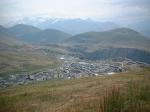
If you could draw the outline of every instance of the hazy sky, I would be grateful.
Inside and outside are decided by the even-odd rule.
[[[45,15],[50,17],[71,18],[90,18],[99,20],[116,21],[127,23],[138,21],[146,19],[150,19],[150,0],[0,0],[0,24],[5,23],[9,21],[17,20],[24,17],[36,16]]]

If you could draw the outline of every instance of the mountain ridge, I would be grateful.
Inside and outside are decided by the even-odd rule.
[[[18,21],[19,22],[15,24],[21,23],[25,24],[32,25],[41,29],[55,29],[63,31],[71,34],[74,35],[74,34],[78,34],[89,31],[101,31],[117,28],[121,26],[117,24],[112,22],[106,21],[98,21],[90,19],[86,19],[74,18],[70,19],[60,18],[51,19],[53,18],[44,18],[46,19],[41,18],[37,18],[31,19],[31,18],[29,19],[25,18],[25,19]]]
[[[55,29],[48,29],[42,30],[36,27],[30,25],[20,24],[9,28],[8,30],[20,39],[27,42],[32,43],[56,43],[62,41],[60,40],[64,40],[70,37],[71,35],[62,31]]]
[[[17,36],[21,36],[27,33],[30,33],[42,31],[40,29],[31,25],[23,24],[18,24],[14,26],[13,26],[9,28],[8,28],[10,32]]]
[[[118,29],[108,30],[110,31],[98,32],[88,32],[76,35],[72,37],[67,40],[66,41],[66,42],[74,44],[88,45],[88,44],[92,46],[93,46],[93,44],[98,46],[109,47],[127,47],[145,49],[146,47],[147,51],[149,47],[150,48],[149,42],[150,44],[150,39],[142,35],[136,31],[133,30],[129,28],[116,28]]]

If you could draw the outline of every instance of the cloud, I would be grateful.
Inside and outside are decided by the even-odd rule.
[[[81,18],[90,18],[102,20],[115,20],[125,22],[129,22],[138,21],[142,19],[150,19],[150,13],[149,15],[150,9],[150,0],[8,0],[0,0],[0,15],[1,21],[3,18],[3,22],[7,22],[11,20],[16,20],[21,18],[44,14],[51,17],[59,17],[64,18],[62,17]]]

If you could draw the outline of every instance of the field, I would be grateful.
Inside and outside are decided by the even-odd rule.
[[[124,73],[120,73],[112,75],[106,76],[86,77],[77,79],[63,80],[53,80],[31,84],[21,86],[11,87],[4,89],[0,90],[0,112],[149,112],[150,110],[150,70],[148,69],[138,72],[132,71]]]

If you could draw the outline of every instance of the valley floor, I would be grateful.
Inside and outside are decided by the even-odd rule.
[[[0,112],[120,112],[119,110],[116,110],[112,108],[111,111],[105,107],[110,108],[111,106],[107,107],[107,105],[111,103],[109,101],[106,97],[118,95],[117,96],[117,103],[114,104],[117,109],[119,109],[121,102],[125,103],[121,106],[121,110],[126,103],[126,100],[120,100],[121,99],[126,99],[122,96],[126,95],[127,97],[129,91],[128,87],[130,87],[130,85],[129,84],[133,82],[134,87],[137,88],[141,85],[146,84],[146,89],[145,93],[141,93],[143,97],[137,97],[133,100],[137,99],[140,103],[140,106],[142,110],[135,112],[148,112],[150,109],[150,82],[149,84],[150,76],[150,70],[144,70],[139,72],[131,71],[133,72],[120,73],[112,75],[107,75],[91,77],[86,77],[77,79],[73,79],[67,80],[68,79],[58,80],[50,80],[33,84],[22,85],[22,86],[11,87],[0,90]],[[127,109],[131,106],[130,103],[126,107],[127,110],[122,110],[122,112],[133,112],[133,108]],[[140,88],[138,91],[134,90],[135,93],[139,92]],[[132,96],[128,98],[129,102]],[[147,106],[143,107],[142,106],[144,105],[143,104]],[[107,93],[112,93],[111,95]],[[119,97],[119,102],[118,103],[118,99]],[[112,92],[115,90],[116,92]],[[113,91],[111,92],[108,91]],[[115,93],[114,95],[112,94]]]

